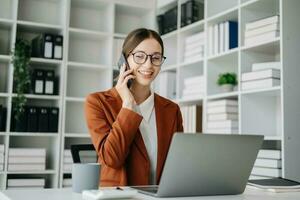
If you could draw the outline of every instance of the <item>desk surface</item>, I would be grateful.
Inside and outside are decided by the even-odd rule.
[[[0,192],[0,200],[25,200],[23,199],[32,200],[82,200],[81,195],[77,193],[73,193],[71,189],[45,189],[41,190],[38,189],[34,190],[6,190]],[[215,196],[190,197],[180,198],[164,198],[167,200],[177,200],[181,199],[188,200],[247,200],[300,200],[300,192],[286,193],[279,193],[265,192],[257,189],[247,188],[243,194],[239,195]],[[135,199],[138,200],[154,200],[159,198],[156,198],[141,194],[138,194]]]

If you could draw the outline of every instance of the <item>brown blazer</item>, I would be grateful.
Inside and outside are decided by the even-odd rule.
[[[100,185],[103,186],[148,185],[150,178],[150,163],[142,136],[139,130],[139,127],[142,120],[142,116],[133,111],[122,107],[122,101],[116,89],[113,88],[107,91],[90,94],[87,98],[85,104],[85,111],[86,119],[91,138],[98,155],[98,160],[101,164]],[[161,174],[170,144],[174,132],[182,132],[183,130],[181,113],[178,105],[171,101],[155,94],[154,101],[156,119],[158,142],[157,169],[156,176],[158,185],[160,180]]]

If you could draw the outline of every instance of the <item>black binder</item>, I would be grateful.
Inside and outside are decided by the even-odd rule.
[[[32,88],[33,86],[32,90],[34,94],[44,94],[44,89],[45,85],[44,80],[44,70],[36,69],[35,69],[33,73],[32,82]]]
[[[39,35],[32,40],[32,57],[53,58],[53,50],[54,36],[51,34],[45,33]]]
[[[45,75],[44,74],[45,78],[44,87],[44,94],[50,95],[54,95],[55,93],[55,77],[54,70],[46,70],[44,71]]]
[[[28,106],[27,113],[27,131],[30,132],[37,132],[38,130],[37,124],[38,122],[38,112],[36,107],[31,107],[33,106],[29,107]]]
[[[38,132],[48,132],[48,109],[45,107],[42,107],[38,108]]]
[[[58,132],[58,121],[59,113],[59,109],[54,107],[52,107],[48,108],[49,112],[48,110],[49,114],[48,112],[49,118],[49,124],[48,128],[49,127],[48,131],[51,132]]]
[[[55,59],[59,59],[61,60],[63,56],[63,36],[59,35],[55,35],[57,36],[54,36],[54,41],[53,54],[53,58]]]
[[[157,16],[157,21],[159,32],[161,35],[164,34],[164,15],[162,14]]]
[[[6,118],[7,112],[6,108],[2,107],[2,105],[0,105],[0,131],[6,131]]]
[[[182,3],[184,4],[181,4],[181,27],[184,27],[186,24],[186,3]]]
[[[186,21],[185,25],[187,25],[197,21],[201,19],[203,19],[204,15],[204,5],[201,3],[194,0],[189,0],[191,1],[186,2]]]
[[[17,132],[27,132],[27,106],[24,107],[24,112],[21,114],[20,115],[19,120],[17,120],[15,119],[16,111],[13,111],[12,118],[11,130]]]

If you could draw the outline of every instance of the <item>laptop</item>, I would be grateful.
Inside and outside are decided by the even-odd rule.
[[[233,135],[211,134],[189,134],[175,133],[172,140],[160,181],[159,186],[137,186],[133,187],[141,193],[151,195],[157,197],[175,197],[221,195],[233,195],[243,193],[259,150],[262,146],[263,136],[255,135]]]

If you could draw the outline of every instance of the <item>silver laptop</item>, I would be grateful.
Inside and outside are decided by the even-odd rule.
[[[243,193],[259,150],[263,141],[263,136],[253,135],[232,135],[210,134],[181,134],[176,133],[173,137],[164,167],[159,185],[157,186],[144,186],[132,187],[143,193],[158,197],[174,197],[193,196],[216,195],[233,195]]]

